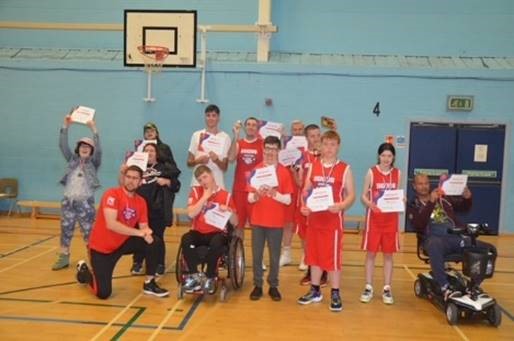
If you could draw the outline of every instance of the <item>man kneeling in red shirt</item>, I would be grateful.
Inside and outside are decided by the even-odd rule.
[[[108,298],[112,292],[112,277],[114,268],[121,256],[138,252],[145,254],[146,260],[146,279],[143,286],[143,293],[163,297],[168,296],[168,290],[159,287],[155,280],[155,276],[158,258],[158,244],[156,240],[157,236],[152,236],[152,231],[148,225],[147,208],[145,200],[137,194],[136,190],[141,183],[143,172],[138,166],[130,166],[125,171],[121,179],[121,187],[108,189],[103,195],[95,223],[89,241],[90,260],[92,268],[92,273],[83,259],[77,263],[77,280],[81,283],[86,283],[90,285],[97,297],[104,299]]]

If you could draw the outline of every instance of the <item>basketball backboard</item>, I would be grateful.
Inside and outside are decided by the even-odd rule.
[[[144,66],[144,62],[143,55],[139,52],[138,47],[143,45],[158,46],[162,46],[169,49],[169,55],[164,59],[163,67],[196,67],[196,47],[197,25],[197,11],[159,10],[125,10],[124,19],[124,65],[130,67],[140,67]]]

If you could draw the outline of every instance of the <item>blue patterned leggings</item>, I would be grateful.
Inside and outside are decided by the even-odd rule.
[[[60,240],[62,248],[63,247],[69,248],[71,243],[76,223],[78,222],[85,242],[88,243],[89,237],[95,217],[95,213],[94,198],[92,197],[82,201],[78,200],[72,200],[65,197],[61,203],[61,236]]]

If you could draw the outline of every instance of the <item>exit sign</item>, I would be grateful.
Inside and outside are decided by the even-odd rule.
[[[465,96],[449,95],[447,98],[447,110],[450,111],[462,111],[469,112],[473,110],[474,100],[474,96]]]

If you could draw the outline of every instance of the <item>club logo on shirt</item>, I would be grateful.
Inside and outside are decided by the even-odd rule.
[[[106,203],[109,206],[114,206],[115,204],[115,198],[113,197],[108,197]]]
[[[379,190],[385,190],[394,189],[396,188],[396,184],[391,182],[386,182],[384,183],[376,183],[376,188]]]
[[[122,212],[122,214],[124,218],[126,221],[131,220],[131,219],[136,217],[136,210],[132,208],[128,207],[126,207]]]
[[[257,152],[256,150],[248,149],[243,149],[240,151],[242,160],[246,165],[250,165],[255,163],[256,161],[256,156]]]

